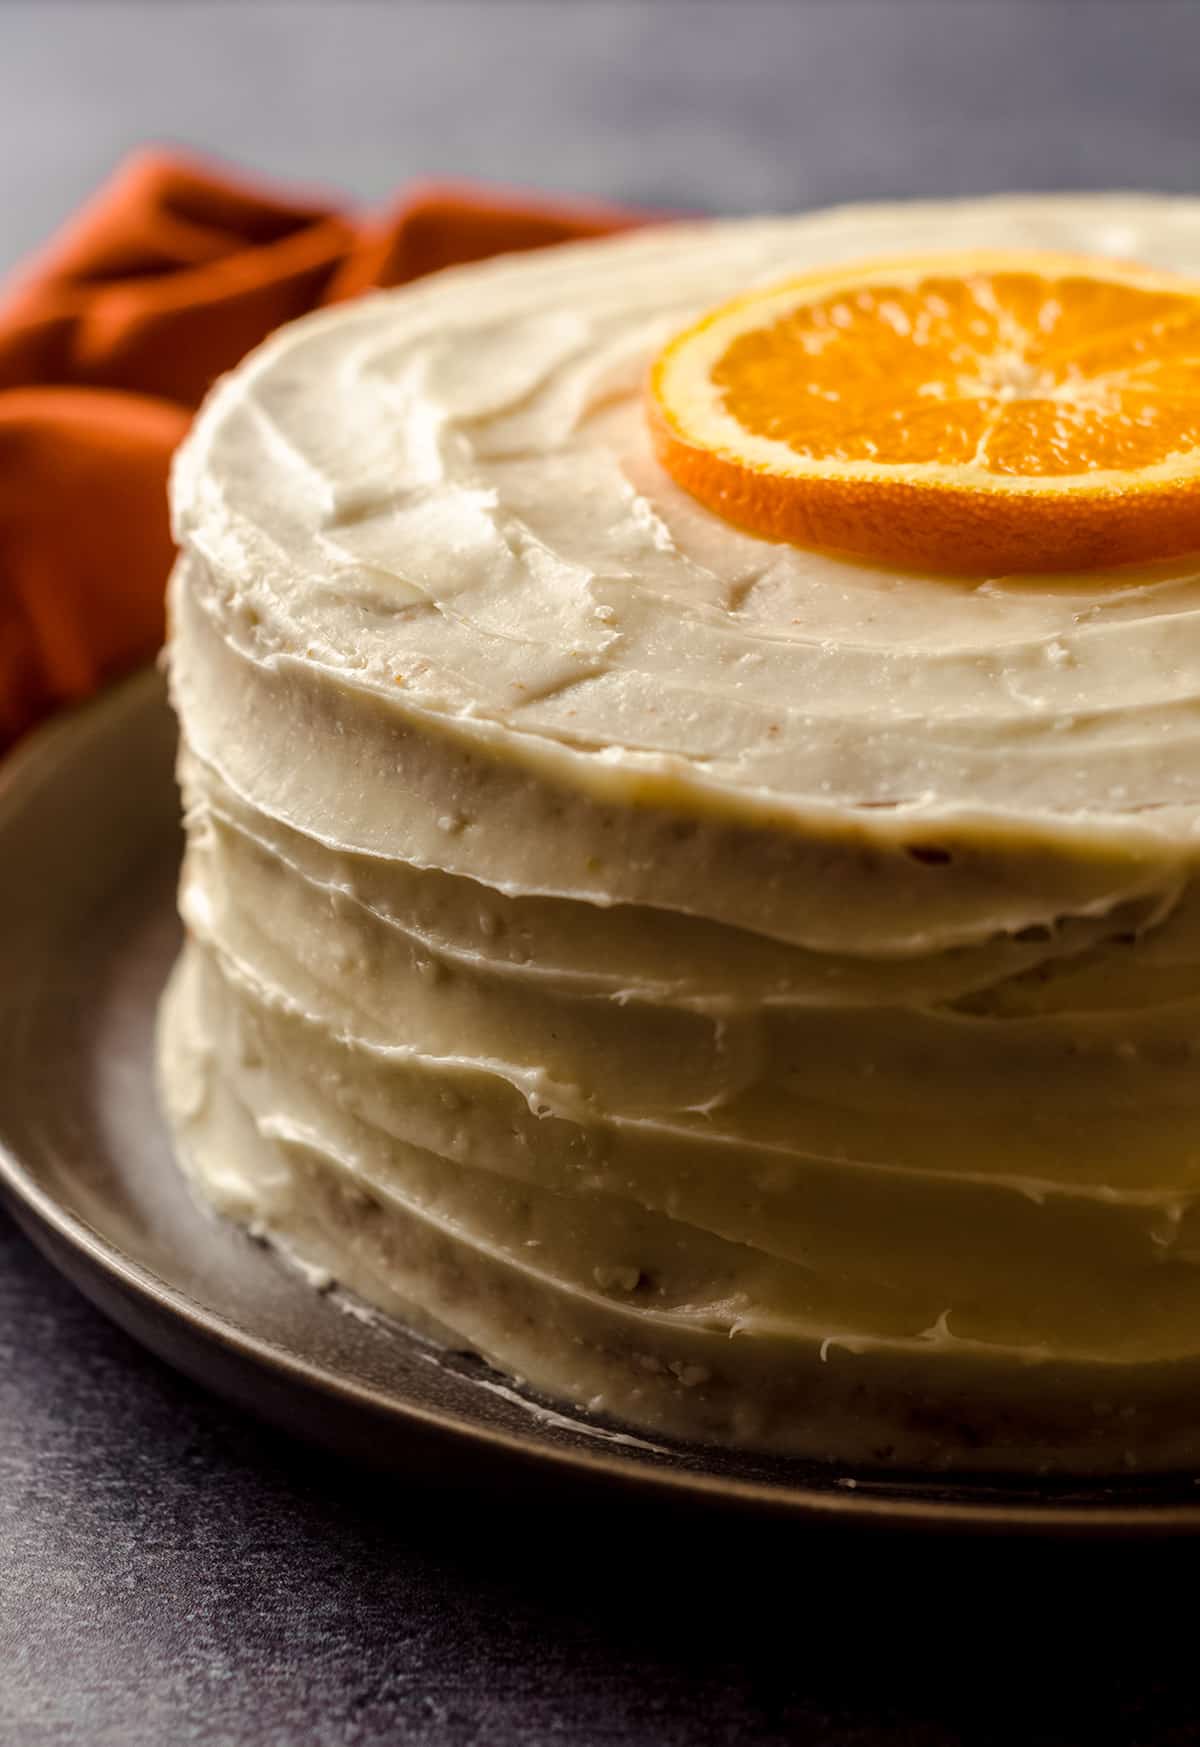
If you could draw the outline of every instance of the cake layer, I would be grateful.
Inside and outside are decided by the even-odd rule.
[[[878,570],[742,535],[677,492],[649,456],[639,385],[660,339],[712,299],[828,260],[990,242],[1114,252],[1200,272],[1200,203],[1127,197],[888,208],[650,233],[472,269],[310,319],[282,332],[215,392],[177,464],[171,663],[189,844],[180,900],[191,939],[163,1020],[165,1100],[193,1179],[228,1212],[260,1222],[381,1303],[425,1316],[551,1392],[662,1430],[845,1457],[970,1462],[994,1435],[998,1462],[1162,1465],[1192,1447],[1187,1390],[1200,1354],[1200,593],[1197,561],[1074,576],[956,579]]]
[[[314,1085],[306,1060],[247,1010],[194,946],[187,949],[163,1004],[162,1047],[168,1063],[167,1107],[177,1132],[180,1160],[203,1196],[387,1311],[440,1339],[468,1344],[533,1386],[588,1411],[674,1437],[746,1445],[843,1463],[1109,1472],[1132,1466],[1166,1469],[1194,1463],[1199,1453],[1191,1401],[1200,1374],[1194,1359],[1142,1365],[1082,1362],[957,1340],[941,1321],[918,1338],[859,1338],[791,1320],[746,1321],[735,1248],[688,1240],[682,1259],[660,1242],[654,1252],[674,1265],[660,1282],[612,1258],[659,1239],[670,1226],[607,1204],[604,1194],[551,1193],[450,1162],[347,1114],[356,1094],[328,1096],[331,1069]],[[495,1115],[469,1084],[452,1108]],[[392,1113],[420,1108],[421,1085],[413,1100],[388,1104]]]

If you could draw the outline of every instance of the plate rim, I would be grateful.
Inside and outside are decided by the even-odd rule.
[[[34,1168],[0,1134],[0,1189],[18,1225],[51,1264],[111,1320],[121,1321],[90,1283],[94,1278],[246,1365],[264,1369],[285,1383],[451,1440],[526,1466],[541,1466],[566,1479],[657,1493],[662,1501],[738,1509],[818,1524],[947,1532],[1141,1536],[1200,1532],[1200,1500],[1152,1499],[1156,1476],[1142,1480],[1143,1496],[1126,1502],[1069,1497],[1003,1499],[1004,1477],[989,1483],[986,1498],[965,1496],[978,1481],[931,1473],[927,1484],[952,1490],[958,1496],[925,1499],[902,1490],[918,1476],[848,1475],[853,1484],[813,1485],[802,1476],[792,1483],[633,1462],[607,1450],[534,1443],[513,1432],[417,1402],[406,1401],[275,1342],[202,1304],[134,1258],[56,1198]],[[89,738],[113,729],[113,719],[145,710],[163,682],[154,667],[145,668],[30,732],[0,762],[0,831],[21,809],[27,796],[53,782],[64,762],[86,757]],[[162,1361],[198,1380],[211,1393],[221,1393],[218,1385],[158,1348]],[[58,1254],[59,1243],[84,1267],[85,1280]],[[141,1346],[155,1347],[139,1330],[124,1325]],[[1106,1481],[1080,1478],[1079,1487],[1102,1489]],[[1184,1475],[1161,1477],[1177,1485]]]

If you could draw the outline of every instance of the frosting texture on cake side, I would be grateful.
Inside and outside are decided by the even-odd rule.
[[[182,1163],[206,1197],[267,1229],[376,1303],[452,1334],[546,1392],[661,1432],[860,1461],[1164,1467],[1200,1447],[1187,1407],[1200,1350],[1200,559],[1070,575],[956,579],[874,568],[742,534],[677,490],[653,459],[640,397],[649,357],[706,303],[829,261],[993,243],[1123,255],[1200,275],[1200,202],[1131,196],[1040,198],[852,209],[800,218],[675,227],[467,268],[285,328],[213,392],[175,466],[170,660],[188,841],[180,900],[189,938],[163,1009],[160,1073]]]

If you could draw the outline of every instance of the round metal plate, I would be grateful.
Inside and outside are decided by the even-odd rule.
[[[153,1090],[152,1041],[157,998],[178,942],[173,893],[180,841],[172,766],[175,733],[157,675],[144,674],[36,735],[0,769],[0,1038],[0,1182],[18,1219],[51,1259],[117,1322],[180,1369],[277,1424],[374,1464],[475,1482],[623,1487],[650,1500],[704,1503],[874,1526],[1069,1532],[1171,1532],[1200,1529],[1200,1477],[1074,1486],[856,1473],[695,1447],[664,1446],[563,1411],[511,1386],[471,1354],[444,1352],[338,1294],[318,1295],[272,1253],[195,1204],[175,1167]]]

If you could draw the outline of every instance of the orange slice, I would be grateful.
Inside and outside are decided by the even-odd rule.
[[[1200,283],[1084,255],[999,251],[853,264],[755,291],[710,312],[667,344],[651,368],[648,405],[656,450],[669,475],[706,506],[754,533],[884,562],[975,573],[1083,568],[1200,550]]]

